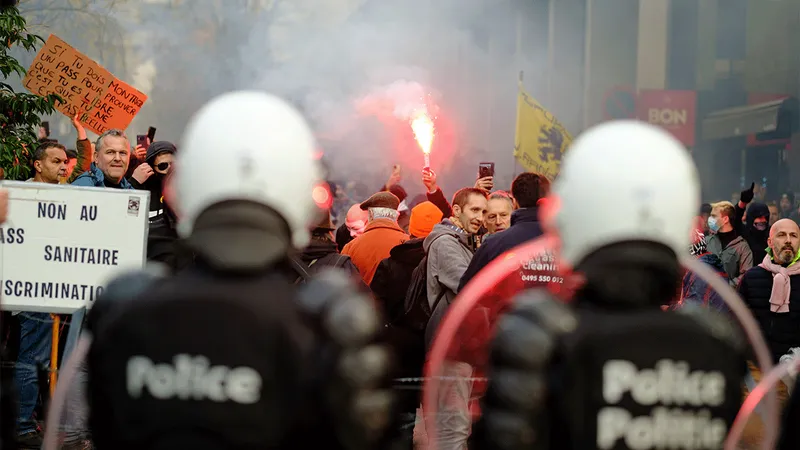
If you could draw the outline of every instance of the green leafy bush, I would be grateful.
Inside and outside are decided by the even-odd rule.
[[[0,71],[4,80],[0,83],[0,166],[4,173],[5,179],[14,180],[24,180],[30,177],[32,169],[29,160],[28,153],[36,147],[38,127],[41,123],[40,116],[54,113],[56,102],[61,100],[59,96],[52,94],[46,97],[15,91],[7,81],[11,75],[23,79],[27,71],[11,53],[12,49],[20,46],[30,53],[36,51],[37,45],[45,43],[42,37],[26,32],[26,21],[17,8],[11,7],[0,11]]]

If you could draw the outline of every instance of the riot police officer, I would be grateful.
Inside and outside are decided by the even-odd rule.
[[[744,342],[729,319],[709,310],[664,312],[660,307],[674,299],[680,278],[679,255],[688,251],[693,218],[700,202],[700,185],[691,157],[678,141],[661,129],[640,122],[624,121],[599,125],[577,138],[566,155],[541,217],[547,232],[558,237],[558,261],[562,271],[572,268],[571,283],[579,285],[568,306],[541,289],[520,294],[508,314],[500,317],[491,350],[488,387],[482,403],[483,416],[475,428],[471,448],[514,449],[579,449],[720,448],[741,403],[741,383],[745,370]]]
[[[178,232],[195,256],[195,266],[170,278],[131,275],[111,282],[88,316],[85,338],[92,341],[87,353],[91,436],[97,449],[156,449],[369,448],[379,441],[389,416],[390,395],[384,387],[388,354],[374,339],[380,322],[370,302],[344,278],[329,272],[299,288],[288,281],[282,271],[290,250],[307,245],[310,225],[320,212],[311,195],[320,175],[313,156],[317,148],[311,130],[300,114],[284,101],[262,92],[232,92],[212,100],[191,119],[183,137],[175,171],[165,192],[179,217]]]

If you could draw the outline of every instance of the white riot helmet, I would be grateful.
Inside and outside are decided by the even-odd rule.
[[[319,169],[315,160],[316,144],[312,131],[300,113],[284,101],[272,95],[254,91],[240,91],[225,94],[212,100],[193,116],[184,133],[176,163],[177,169],[174,176],[175,200],[180,217],[178,232],[183,238],[191,235],[196,218],[211,205],[228,200],[248,200],[273,208],[287,223],[292,233],[292,244],[297,248],[304,248],[309,241],[308,227],[316,216],[317,208],[311,194],[319,178]]]
[[[550,192],[554,199],[550,226],[559,234],[561,243],[560,257],[562,262],[574,267],[595,250],[617,242],[640,240],[661,243],[675,251],[678,256],[690,245],[690,231],[700,203],[700,189],[697,171],[690,155],[680,142],[660,128],[639,121],[613,121],[589,129],[576,139],[564,156],[559,174]]]

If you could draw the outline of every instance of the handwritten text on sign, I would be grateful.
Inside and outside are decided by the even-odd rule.
[[[9,217],[0,230],[0,246],[2,257],[0,261],[0,304],[4,310],[70,313],[84,306],[89,307],[102,291],[105,283],[115,276],[126,271],[143,267],[147,234],[147,208],[150,193],[143,191],[88,188],[29,182],[5,182],[1,185],[9,190]]]
[[[73,48],[55,35],[50,35],[44,47],[39,51],[23,81],[24,86],[33,93],[43,96],[50,94],[59,94],[65,101],[56,105],[57,109],[70,118],[80,113],[80,122],[86,127],[99,134],[111,128],[125,129],[139,111],[148,97],[116,77],[97,63]]]

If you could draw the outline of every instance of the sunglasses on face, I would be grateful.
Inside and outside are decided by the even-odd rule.
[[[156,165],[156,168],[161,171],[166,171],[171,165],[171,163],[169,162],[163,162]]]

